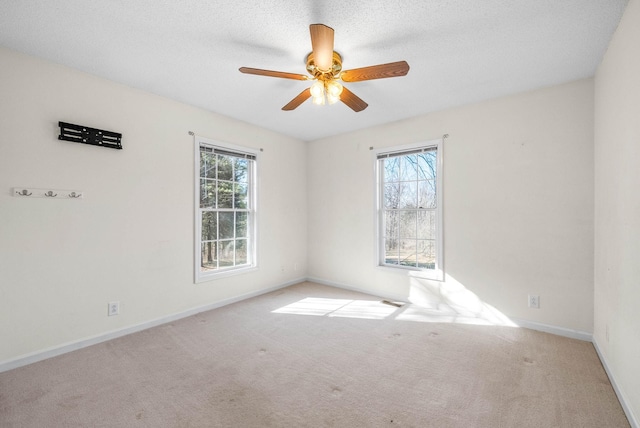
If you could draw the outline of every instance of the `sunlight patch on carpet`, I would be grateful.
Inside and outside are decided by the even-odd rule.
[[[308,297],[301,300],[272,311],[274,313],[335,317],[369,319],[384,319],[400,309],[394,306],[390,306],[379,301],[342,299],[320,298]]]
[[[387,318],[392,318],[398,321],[406,321],[432,323],[448,323],[493,326],[505,326],[518,327],[502,314],[496,314],[494,309],[487,305],[475,316],[468,313],[462,313],[447,305],[441,304],[439,309],[426,308],[415,305],[406,305],[400,308],[380,301],[369,300],[335,299],[329,298],[308,297],[272,311],[272,313],[297,315],[318,316],[380,320]]]

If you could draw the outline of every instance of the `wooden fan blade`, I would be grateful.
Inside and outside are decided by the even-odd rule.
[[[291,73],[275,71],[244,67],[240,67],[239,71],[246,74],[250,74],[281,78],[291,79],[298,80],[308,80],[308,77],[306,75]]]
[[[367,108],[368,104],[345,87],[344,86],[342,92],[340,96],[340,100],[357,113]]]
[[[307,88],[298,95],[282,108],[282,110],[289,111],[293,110],[296,108],[309,98],[311,97],[311,95],[310,88]]]
[[[405,76],[409,70],[409,65],[405,60],[396,62],[378,65],[343,71],[341,75],[341,79],[346,82],[354,82],[384,78]]]
[[[334,30],[332,28],[322,24],[311,24],[310,28],[313,56],[316,67],[322,71],[327,71],[331,69],[333,64]]]

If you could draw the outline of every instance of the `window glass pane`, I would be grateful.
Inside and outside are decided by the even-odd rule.
[[[401,181],[413,181],[417,180],[417,155],[413,154],[399,157],[401,161],[400,167],[401,177]]]
[[[229,241],[220,241],[220,252],[219,263],[220,267],[225,267],[234,266],[234,241],[233,240]]]
[[[253,201],[256,178],[254,174],[255,156],[235,155],[235,149],[220,147],[201,141],[199,148],[199,155],[196,159],[196,167],[200,177],[196,178],[199,196],[196,201],[196,221],[201,232],[196,238],[196,252],[200,251],[200,266],[196,268],[196,280],[204,279],[211,274],[217,274],[221,269],[230,270],[235,267],[243,267],[253,264],[255,247],[253,242],[255,231],[255,225],[252,221],[254,212]]]
[[[392,264],[397,265],[399,261],[398,258],[399,243],[397,239],[386,239],[385,242],[385,264]]]
[[[248,213],[244,212],[235,212],[236,219],[236,223],[235,228],[236,228],[235,237],[238,238],[247,238],[247,229]]]
[[[203,178],[210,178],[215,179],[216,173],[216,155],[211,152],[207,151],[202,151],[201,149],[200,156],[201,154],[200,171],[200,176]]]
[[[418,267],[429,269],[435,269],[435,240],[417,240],[418,246]]]
[[[410,238],[415,239],[417,234],[417,215],[416,211],[410,210],[412,211],[399,211],[399,238]]]
[[[233,164],[232,157],[222,155],[218,155],[218,179],[222,180],[233,181]]]
[[[386,244],[389,248],[397,248],[397,242],[399,223],[399,211],[394,211],[389,210],[385,211],[384,222],[384,229],[385,233],[384,237]]]
[[[208,241],[217,239],[217,213],[209,211],[202,213],[202,238],[201,236],[202,241]]]
[[[217,181],[217,198],[218,208],[232,208],[233,200],[233,183],[225,181]]]
[[[413,209],[417,208],[418,198],[418,189],[417,182],[400,182],[400,191],[398,209]]]
[[[429,210],[420,210],[417,214],[418,217],[417,222],[417,239],[435,239],[436,235],[435,211]]]
[[[247,239],[242,239],[240,240],[236,240],[235,243],[236,261],[236,265],[248,264],[247,247]]]
[[[400,183],[393,183],[391,184],[385,184],[384,188],[383,201],[383,208],[390,208],[394,209],[398,208],[400,201]]]
[[[384,165],[384,182],[394,182],[400,180],[400,157],[394,157],[390,158],[387,158],[382,161]]]
[[[381,178],[380,186],[379,217],[382,248],[380,256],[384,264],[396,265],[424,269],[435,269],[435,262],[441,255],[435,254],[440,242],[441,236],[438,232],[438,224],[441,208],[437,206],[437,194],[436,183],[439,178],[437,169],[438,155],[438,144],[424,147],[412,146],[403,152],[399,151],[379,154],[377,162],[378,173]],[[442,279],[440,270],[435,277]]]
[[[235,189],[234,196],[234,208],[239,209],[246,209],[248,206],[248,188],[247,184],[235,183],[234,188]]]
[[[436,180],[428,180],[426,181],[418,181],[418,207],[425,208],[436,208]]]
[[[210,241],[201,244],[201,272],[211,271],[217,269],[217,243],[214,241]]]
[[[399,264],[403,266],[407,266],[416,267],[417,265],[416,240],[403,240],[401,239],[399,243]]]
[[[248,183],[248,170],[249,160],[240,158],[234,158],[234,181],[241,183]]]
[[[200,179],[200,208],[215,208],[215,181],[207,179]]]
[[[437,151],[428,151],[417,155],[418,157],[418,179],[422,180],[427,179],[436,179],[436,157]]]
[[[385,210],[384,212],[385,232],[385,236],[396,236],[398,233],[399,222],[399,218],[400,212],[396,210]]]
[[[219,226],[218,224],[219,230],[219,239],[230,239],[234,238],[234,212],[219,212]]]

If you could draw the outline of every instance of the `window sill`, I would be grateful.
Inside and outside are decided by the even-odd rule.
[[[259,270],[257,265],[250,266],[236,269],[231,269],[213,273],[205,274],[200,274],[196,277],[194,282],[197,284],[205,282],[213,281],[219,279],[225,278],[242,274],[253,272]]]
[[[393,265],[377,265],[377,268],[388,272],[397,274],[401,274],[417,278],[439,281],[444,281],[444,275],[443,271],[438,269],[434,270],[420,269],[416,268],[399,266]]]

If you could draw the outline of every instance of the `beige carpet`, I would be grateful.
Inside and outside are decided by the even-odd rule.
[[[420,318],[420,308],[406,306],[399,308],[380,303],[375,297],[310,283],[305,283],[0,374],[0,427],[451,427],[629,427],[627,421],[592,344],[520,328],[439,323],[432,312]]]

